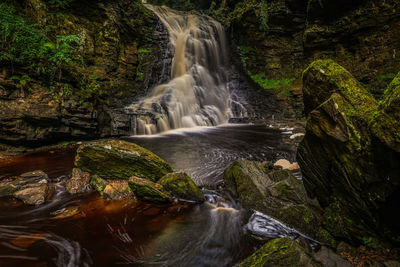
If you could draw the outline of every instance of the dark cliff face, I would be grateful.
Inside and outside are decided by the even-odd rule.
[[[400,97],[399,74],[385,91],[385,101],[378,102],[347,70],[330,60],[314,61],[303,75],[304,102],[307,115],[307,132],[298,149],[297,159],[302,169],[304,185],[311,197],[316,197],[324,209],[324,226],[336,238],[357,244],[362,244],[372,246],[378,246],[380,241],[388,242],[399,246],[400,219],[396,210],[400,202],[398,197],[400,173],[400,138],[398,116],[398,109],[394,108]]]
[[[149,89],[157,83],[165,70],[164,61],[168,34],[157,18],[138,1],[123,0],[115,1],[73,1],[63,8],[51,5],[47,1],[31,0],[23,2],[9,1],[16,11],[16,15],[22,17],[26,22],[36,24],[38,29],[51,29],[47,33],[49,41],[60,35],[76,35],[82,41],[75,55],[79,60],[69,62],[62,67],[60,74],[53,78],[49,76],[26,71],[24,67],[5,61],[0,62],[1,73],[0,78],[0,142],[16,145],[30,145],[34,146],[72,139],[90,139],[110,135],[112,110],[130,103],[138,97],[146,94]],[[25,74],[29,74],[29,81],[23,86],[11,77],[19,77]]]

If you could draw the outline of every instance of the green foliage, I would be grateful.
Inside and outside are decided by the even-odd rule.
[[[244,46],[242,45],[237,47],[239,51],[243,66],[246,67],[246,64],[249,59],[250,53],[251,55],[252,48],[248,46]]]
[[[267,0],[262,0],[260,4],[260,21],[261,25],[265,30],[269,29],[268,22],[269,19],[268,14],[268,5]]]
[[[82,103],[84,99],[88,99],[94,97],[92,96],[98,95],[98,93],[100,89],[100,85],[98,81],[98,77],[93,75],[89,75],[84,81],[83,85],[81,88],[80,94],[83,96]]]
[[[21,76],[15,75],[10,78],[10,79],[15,81],[16,82],[21,86],[24,87],[28,84],[31,79],[29,76],[30,75],[25,74]]]
[[[58,79],[61,79],[61,70],[64,65],[69,62],[76,59],[75,53],[78,47],[81,43],[80,37],[76,35],[58,35],[54,42],[46,34],[51,27],[44,29],[38,25],[30,23],[20,16],[16,14],[14,7],[2,3],[0,6],[0,49],[2,52],[0,55],[0,62],[9,63],[12,67],[14,72],[14,66],[19,65],[25,71],[31,74],[50,74],[50,84],[54,83],[55,75],[58,71]]]
[[[48,47],[44,45],[49,41],[45,34],[40,30],[38,29],[36,25],[28,23],[21,17],[15,14],[15,10],[12,6],[1,3],[0,6],[0,49],[3,53],[0,53],[0,61],[4,61],[13,63],[22,64],[31,63],[26,67],[29,69],[33,69],[38,66],[41,59],[47,55]]]
[[[145,48],[141,48],[137,51],[140,53],[149,53],[152,51],[150,50]]]
[[[253,75],[249,73],[252,80],[265,89],[277,89],[286,88],[290,86],[291,84],[295,79],[293,78],[287,79],[287,78],[279,80],[269,79],[266,78],[264,74],[257,74]],[[282,92],[282,94],[286,94],[284,93]]]
[[[73,1],[71,0],[48,0],[49,4],[53,5],[59,8],[65,8],[69,6],[69,4]]]

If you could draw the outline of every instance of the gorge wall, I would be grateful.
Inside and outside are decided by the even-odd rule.
[[[130,130],[130,116],[117,111],[139,97],[147,94],[149,89],[168,80],[168,68],[172,56],[168,48],[168,34],[157,18],[138,1],[119,0],[115,1],[77,0],[61,1],[33,0],[22,1],[8,0],[4,5],[14,7],[13,16],[21,17],[26,23],[33,24],[57,47],[57,36],[76,35],[81,42],[74,45],[74,59],[56,65],[53,73],[43,73],[26,68],[23,64],[4,58],[0,59],[0,142],[15,145],[37,145],[73,139],[90,139],[104,136],[129,134]],[[387,85],[400,69],[399,46],[400,3],[396,0],[382,1],[375,0],[361,1],[301,0],[220,0],[184,1],[154,0],[149,2],[168,5],[174,8],[192,10],[210,15],[225,25],[229,35],[232,55],[231,60],[241,72],[240,85],[244,89],[242,93],[254,107],[253,117],[268,110],[262,117],[289,119],[304,119],[301,85],[301,72],[315,59],[333,59],[347,69],[372,93],[379,98]],[[50,58],[44,56],[43,60],[51,66]]]
[[[163,74],[168,64],[168,48],[162,47],[168,43],[168,33],[153,13],[145,8],[140,1],[121,0],[117,1],[55,1],[30,0],[26,1],[8,1],[0,6],[1,28],[14,27],[22,30],[11,28],[15,34],[27,39],[31,47],[38,48],[28,53],[40,53],[43,47],[49,47],[48,51],[39,58],[26,57],[19,60],[15,58],[0,58],[0,142],[15,145],[37,146],[72,139],[88,139],[111,135],[112,110],[125,106],[138,96],[145,95],[154,85],[167,79]],[[76,38],[79,42],[72,43],[62,42],[60,36],[71,39]],[[25,46],[14,54],[23,54],[30,50]],[[15,49],[19,43],[13,42],[10,46]],[[7,42],[1,42],[2,48],[7,48]],[[36,71],[39,66],[44,71]]]

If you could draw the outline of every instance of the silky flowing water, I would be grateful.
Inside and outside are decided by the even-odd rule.
[[[127,108],[127,112],[137,114],[132,124],[134,129],[133,134],[148,135],[185,127],[208,126],[219,125],[228,122],[229,118],[245,116],[246,112],[242,105],[232,99],[228,74],[230,67],[227,42],[223,26],[212,18],[192,13],[180,12],[164,7],[145,5],[156,14],[167,29],[170,37],[170,48],[173,52],[173,57],[169,82],[155,87],[150,94]]]
[[[115,201],[101,199],[98,193],[89,193],[76,196],[69,195],[64,189],[64,180],[71,174],[75,149],[34,152],[14,157],[0,162],[0,172],[1,176],[18,175],[24,172],[39,169],[47,171],[55,186],[55,191],[49,203],[38,207],[29,207],[12,198],[0,198],[0,258],[1,266],[116,266],[127,264],[131,266],[231,266],[248,256],[260,245],[259,238],[268,238],[298,235],[295,231],[261,214],[253,214],[240,208],[219,186],[222,181],[222,173],[231,161],[241,157],[254,160],[274,160],[282,157],[293,159],[294,149],[282,141],[282,132],[262,126],[242,125],[225,126],[173,132],[162,135],[149,137],[131,137],[126,139],[152,150],[161,156],[177,170],[185,171],[190,174],[198,185],[202,186],[208,200],[203,204],[197,206],[186,202],[175,205],[158,205],[128,200]],[[74,216],[62,218],[62,214],[73,212]]]

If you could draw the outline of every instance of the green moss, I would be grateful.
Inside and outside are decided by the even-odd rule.
[[[264,74],[256,74],[254,75],[250,75],[251,79],[261,87],[265,89],[277,89],[286,88],[290,86],[295,79],[293,78],[287,78],[279,80],[271,79],[266,78]]]
[[[316,236],[316,240],[324,244],[328,245],[333,248],[337,246],[338,243],[337,242],[331,234],[325,229],[321,229],[317,234]]]
[[[173,171],[172,167],[163,160],[151,152],[135,144],[124,141],[116,140],[103,140],[89,143],[82,145],[78,148],[77,155],[75,162],[76,167],[77,167],[92,174],[96,174],[105,179],[117,179],[126,180],[133,176],[137,176],[151,180],[156,181],[166,174]]]
[[[153,202],[158,202],[162,203],[171,202],[172,200],[172,196],[165,189],[162,185],[154,183],[150,181],[143,179],[135,177],[131,177],[129,180],[129,185],[132,191],[137,198],[141,200]]]
[[[168,174],[161,178],[158,182],[160,184],[169,192],[176,197],[181,199],[188,200],[198,201],[200,202],[204,200],[203,194],[201,191],[187,174],[182,172],[177,173],[172,173]]]
[[[289,239],[279,238],[278,239],[274,239],[268,242],[261,248],[252,255],[240,263],[239,267],[249,267],[272,266],[278,266],[276,267],[285,266],[297,266],[301,267],[306,266],[323,266],[317,262],[296,242]]]
[[[91,177],[90,184],[91,186],[102,195],[104,190],[108,184],[108,182],[100,177],[96,175],[94,175]]]
[[[376,109],[378,104],[371,94],[366,91],[350,73],[332,60],[316,60],[303,73],[303,89],[305,97],[305,102],[309,106],[309,109],[313,109],[328,99],[332,93],[338,93],[349,102],[360,116],[369,117]],[[320,88],[326,85],[329,89],[321,90]],[[315,83],[324,83],[319,85]],[[314,82],[310,80],[314,78]]]

